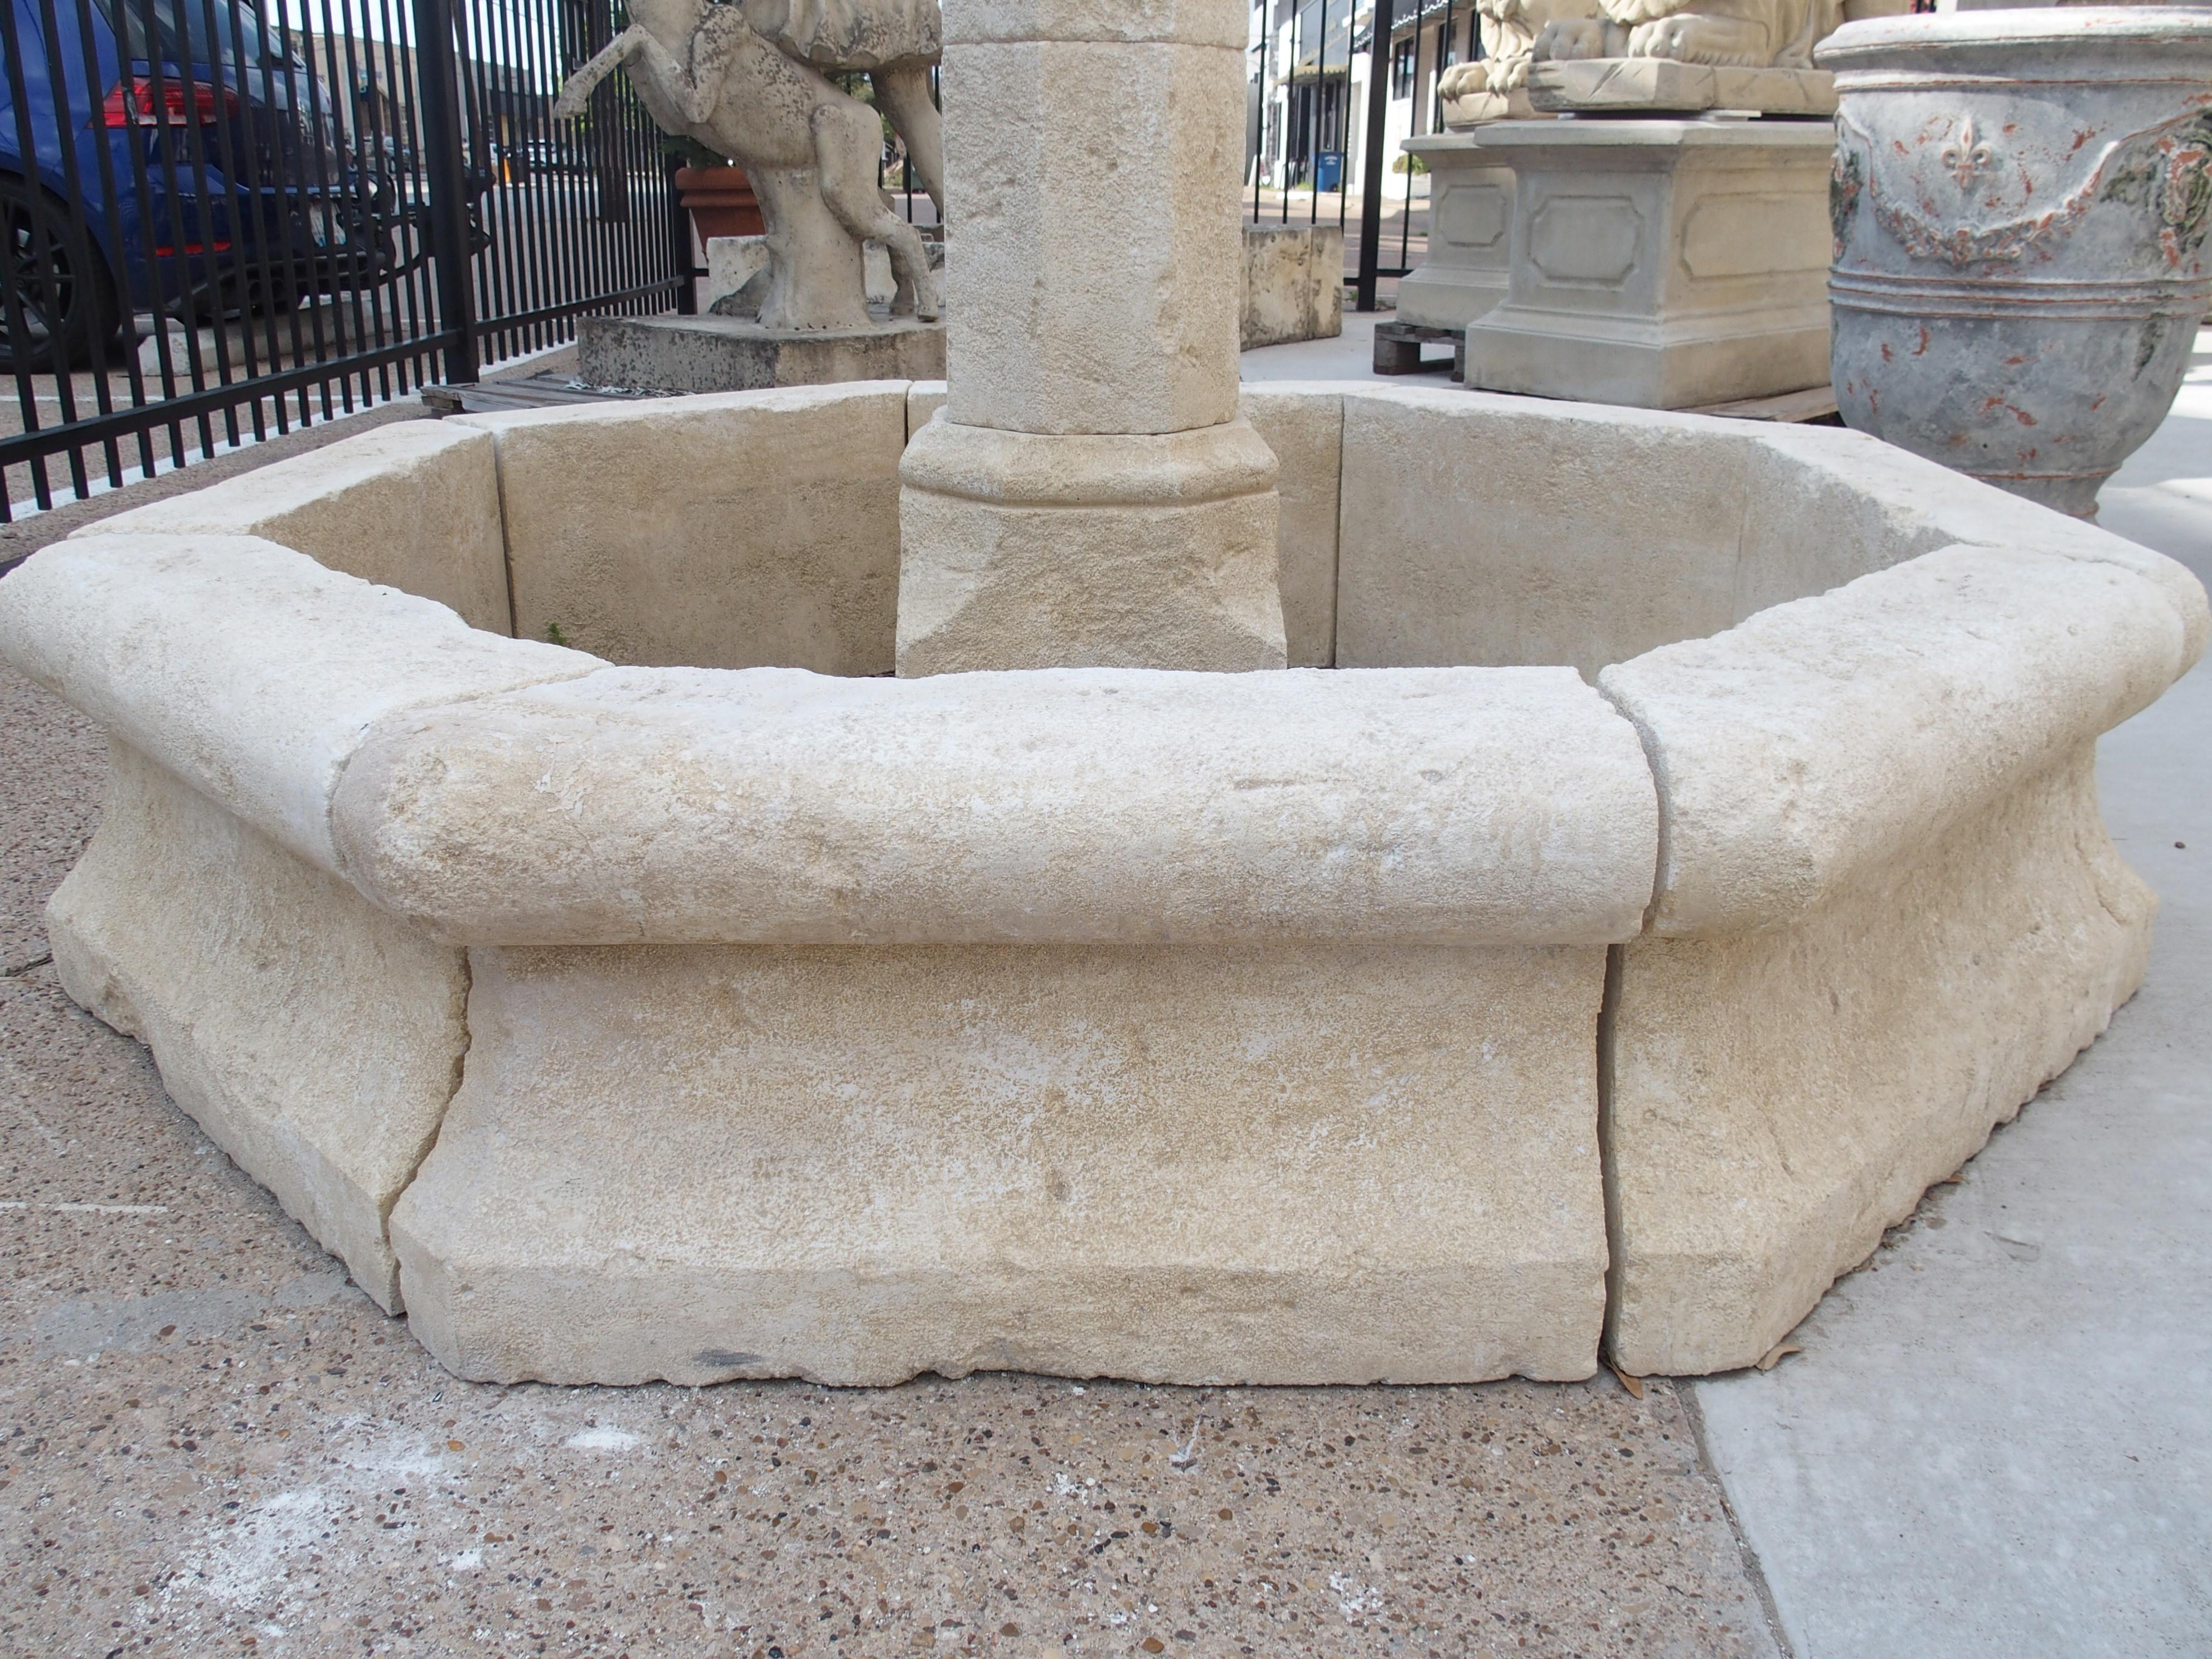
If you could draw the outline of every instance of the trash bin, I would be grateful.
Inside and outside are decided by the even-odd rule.
[[[1342,185],[1344,152],[1333,150],[1319,152],[1316,158],[1316,189],[1322,192],[1337,191]]]

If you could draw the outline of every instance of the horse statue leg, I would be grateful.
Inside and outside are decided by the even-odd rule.
[[[913,314],[927,321],[942,315],[937,283],[919,232],[889,210],[875,181],[881,134],[878,114],[869,106],[842,96],[817,106],[811,120],[822,198],[837,220],[856,240],[878,240],[885,243],[897,286],[892,308],[894,315]]]
[[[944,165],[941,115],[930,94],[928,64],[912,60],[872,70],[870,78],[879,106],[902,141],[915,174],[936,205],[940,220],[945,216]]]

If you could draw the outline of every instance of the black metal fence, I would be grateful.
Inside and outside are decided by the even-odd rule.
[[[550,107],[564,72],[607,43],[620,23],[617,0],[0,0],[0,368],[12,374],[15,408],[0,419],[0,519],[371,405],[570,339],[582,312],[656,312],[687,303],[693,269],[689,233],[659,132],[619,76],[598,89],[582,121],[556,125]]]
[[[1441,82],[1447,69],[1486,55],[1481,19],[1474,0],[1253,0],[1257,40],[1250,52],[1246,180],[1251,222],[1333,222],[1346,232],[1347,261],[1357,266],[1372,231],[1376,264],[1364,278],[1405,276],[1425,253],[1426,203],[1419,165],[1397,148],[1402,138],[1443,131]],[[1360,220],[1348,214],[1355,191],[1364,198]],[[1379,17],[1384,38],[1375,39]]]

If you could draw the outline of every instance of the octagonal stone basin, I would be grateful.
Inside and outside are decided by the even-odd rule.
[[[941,387],[880,383],[397,425],[96,526],[0,580],[0,653],[107,727],[114,777],[102,828],[48,913],[57,969],[81,1004],[149,1044],[174,1098],[462,1376],[612,1382],[793,1374],[848,1383],[998,1366],[1164,1380],[1287,1382],[1586,1376],[1603,1350],[1631,1372],[1705,1372],[1752,1362],[2099,1031],[2141,980],[2154,900],[2112,848],[2093,792],[2094,738],[2158,696],[2204,649],[2204,592],[2172,562],[1853,434],[1365,384],[1251,387],[1245,410],[1283,461],[1281,570],[1291,671],[1221,676],[1105,667],[892,679],[900,452]]]

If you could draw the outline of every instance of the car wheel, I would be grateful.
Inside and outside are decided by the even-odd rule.
[[[19,177],[0,174],[0,256],[7,264],[0,282],[0,371],[51,372],[89,362],[116,332],[118,315],[112,283],[82,216]]]

